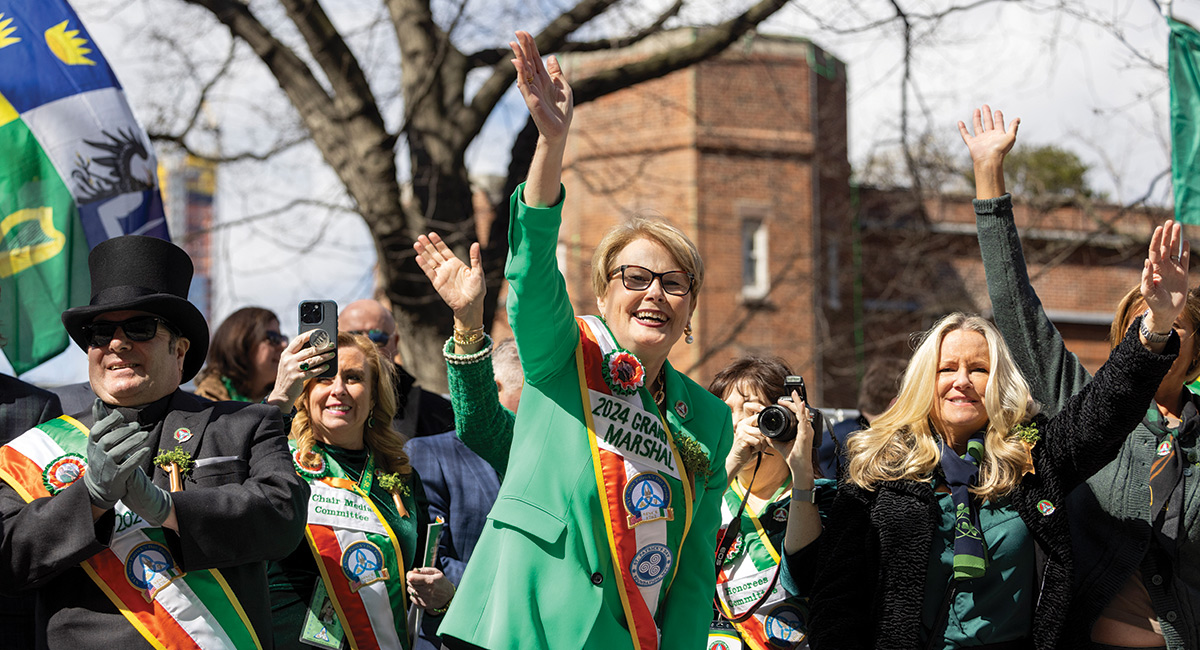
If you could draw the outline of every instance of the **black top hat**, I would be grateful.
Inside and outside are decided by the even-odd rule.
[[[165,318],[191,342],[183,363],[182,382],[188,381],[199,371],[206,357],[209,341],[209,330],[203,315],[187,298],[194,268],[187,253],[172,243],[154,237],[127,235],[104,240],[90,252],[88,262],[91,281],[91,299],[89,305],[67,309],[60,317],[72,339],[86,352],[88,348],[82,328],[102,313],[124,310],[144,311]]]

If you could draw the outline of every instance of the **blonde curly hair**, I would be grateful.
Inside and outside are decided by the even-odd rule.
[[[853,484],[869,490],[882,481],[899,480],[929,481],[941,459],[938,438],[947,434],[935,430],[931,418],[937,398],[936,379],[942,342],[950,332],[961,330],[977,332],[986,339],[991,369],[982,398],[988,419],[977,486],[970,493],[984,500],[997,499],[1009,493],[1021,479],[1027,457],[1025,445],[1011,432],[1015,426],[1029,421],[1037,412],[1028,384],[1017,368],[1003,339],[994,325],[979,316],[954,313],[943,318],[922,336],[905,373],[896,402],[871,423],[871,427],[852,435],[848,441],[848,480]]]
[[[371,402],[370,415],[364,425],[364,444],[374,455],[381,468],[390,473],[410,474],[412,470],[401,435],[390,426],[398,408],[394,388],[394,371],[390,363],[385,363],[374,344],[367,337],[343,332],[338,334],[337,345],[340,350],[356,348],[363,354],[370,374]],[[307,403],[312,387],[320,380],[313,378],[307,381],[302,393],[295,403],[296,413],[292,421],[290,437],[295,441],[301,462],[305,465],[319,465],[319,458],[313,450],[315,439]]]

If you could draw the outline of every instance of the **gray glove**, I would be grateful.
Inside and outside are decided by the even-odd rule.
[[[131,510],[152,526],[161,526],[171,513],[173,503],[169,492],[153,484],[141,467],[137,467],[129,476],[126,486],[126,494],[120,499]]]
[[[92,505],[106,511],[125,495],[127,481],[134,470],[144,463],[153,451],[146,444],[150,435],[150,431],[141,431],[138,422],[125,423],[123,414],[115,411],[102,418],[105,408],[98,399],[93,407],[93,414],[96,420],[88,436],[87,451],[88,466],[84,478]]]

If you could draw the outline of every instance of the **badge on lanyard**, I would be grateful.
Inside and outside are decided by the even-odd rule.
[[[317,580],[308,611],[306,612],[299,640],[308,645],[338,650],[342,647],[345,634],[340,621],[322,580]]]
[[[669,484],[657,472],[645,472],[635,475],[627,484],[624,491],[624,504],[628,513],[627,524],[630,529],[644,523],[660,520],[673,521],[673,510],[670,506],[671,500],[671,490]]]

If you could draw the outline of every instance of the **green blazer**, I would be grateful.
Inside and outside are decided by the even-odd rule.
[[[561,205],[537,209],[522,204],[522,185],[511,198],[510,252],[507,267],[509,317],[520,351],[526,382],[512,438],[508,467],[496,467],[505,477],[497,500],[439,633],[490,649],[508,648],[603,649],[632,647],[609,550],[585,426],[575,356],[579,335],[564,281],[556,266],[557,233],[561,222]],[[705,647],[715,585],[714,553],[725,481],[724,461],[732,445],[732,421],[728,406],[669,365],[665,366],[666,421],[672,430],[684,429],[702,445],[710,458],[711,478],[696,485],[692,527],[677,557],[678,570],[657,612],[663,648]],[[477,445],[482,456],[494,463],[495,446]]]

